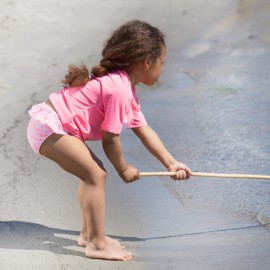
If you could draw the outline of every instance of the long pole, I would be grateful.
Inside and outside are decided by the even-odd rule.
[[[216,173],[198,172],[192,172],[192,176],[205,177],[225,178],[233,178],[252,179],[266,179],[270,180],[270,175],[265,175],[247,174],[232,174]],[[140,176],[142,177],[151,176],[174,176],[175,174],[175,172],[140,172]]]

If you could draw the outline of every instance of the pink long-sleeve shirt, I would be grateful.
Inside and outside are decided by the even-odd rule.
[[[123,128],[133,128],[147,125],[146,121],[143,114],[140,109],[140,105],[136,93],[135,87],[132,87],[128,74],[125,71],[121,70],[106,75],[102,77],[96,77],[92,79],[85,85],[81,87],[65,88],[51,94],[49,98],[55,109],[59,117],[65,131],[83,140],[100,140],[102,137],[102,130],[116,134],[120,134]]]

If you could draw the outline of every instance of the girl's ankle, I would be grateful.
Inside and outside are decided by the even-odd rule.
[[[106,241],[105,236],[101,238],[94,237],[90,238],[90,241],[86,244],[89,245],[87,244],[92,245],[93,245],[98,249],[103,249],[105,247],[106,243]]]

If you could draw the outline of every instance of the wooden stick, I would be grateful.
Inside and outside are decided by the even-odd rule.
[[[196,172],[192,172],[192,176],[209,177],[227,178],[240,178],[257,179],[269,179],[270,181],[270,175],[263,175],[245,174],[230,174],[216,173],[212,173]]]
[[[140,172],[140,176],[142,177],[147,176],[173,176],[177,173],[175,172]]]
[[[270,175],[262,175],[244,174],[232,174],[214,173],[196,172],[192,172],[192,176],[205,177],[227,178],[237,178],[256,179],[269,179],[270,181]],[[140,176],[142,177],[149,176],[173,176],[177,173],[175,172],[140,172]]]

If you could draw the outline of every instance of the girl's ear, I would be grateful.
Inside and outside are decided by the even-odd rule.
[[[145,70],[149,70],[151,66],[151,63],[149,59],[147,57],[143,62],[143,66]]]

